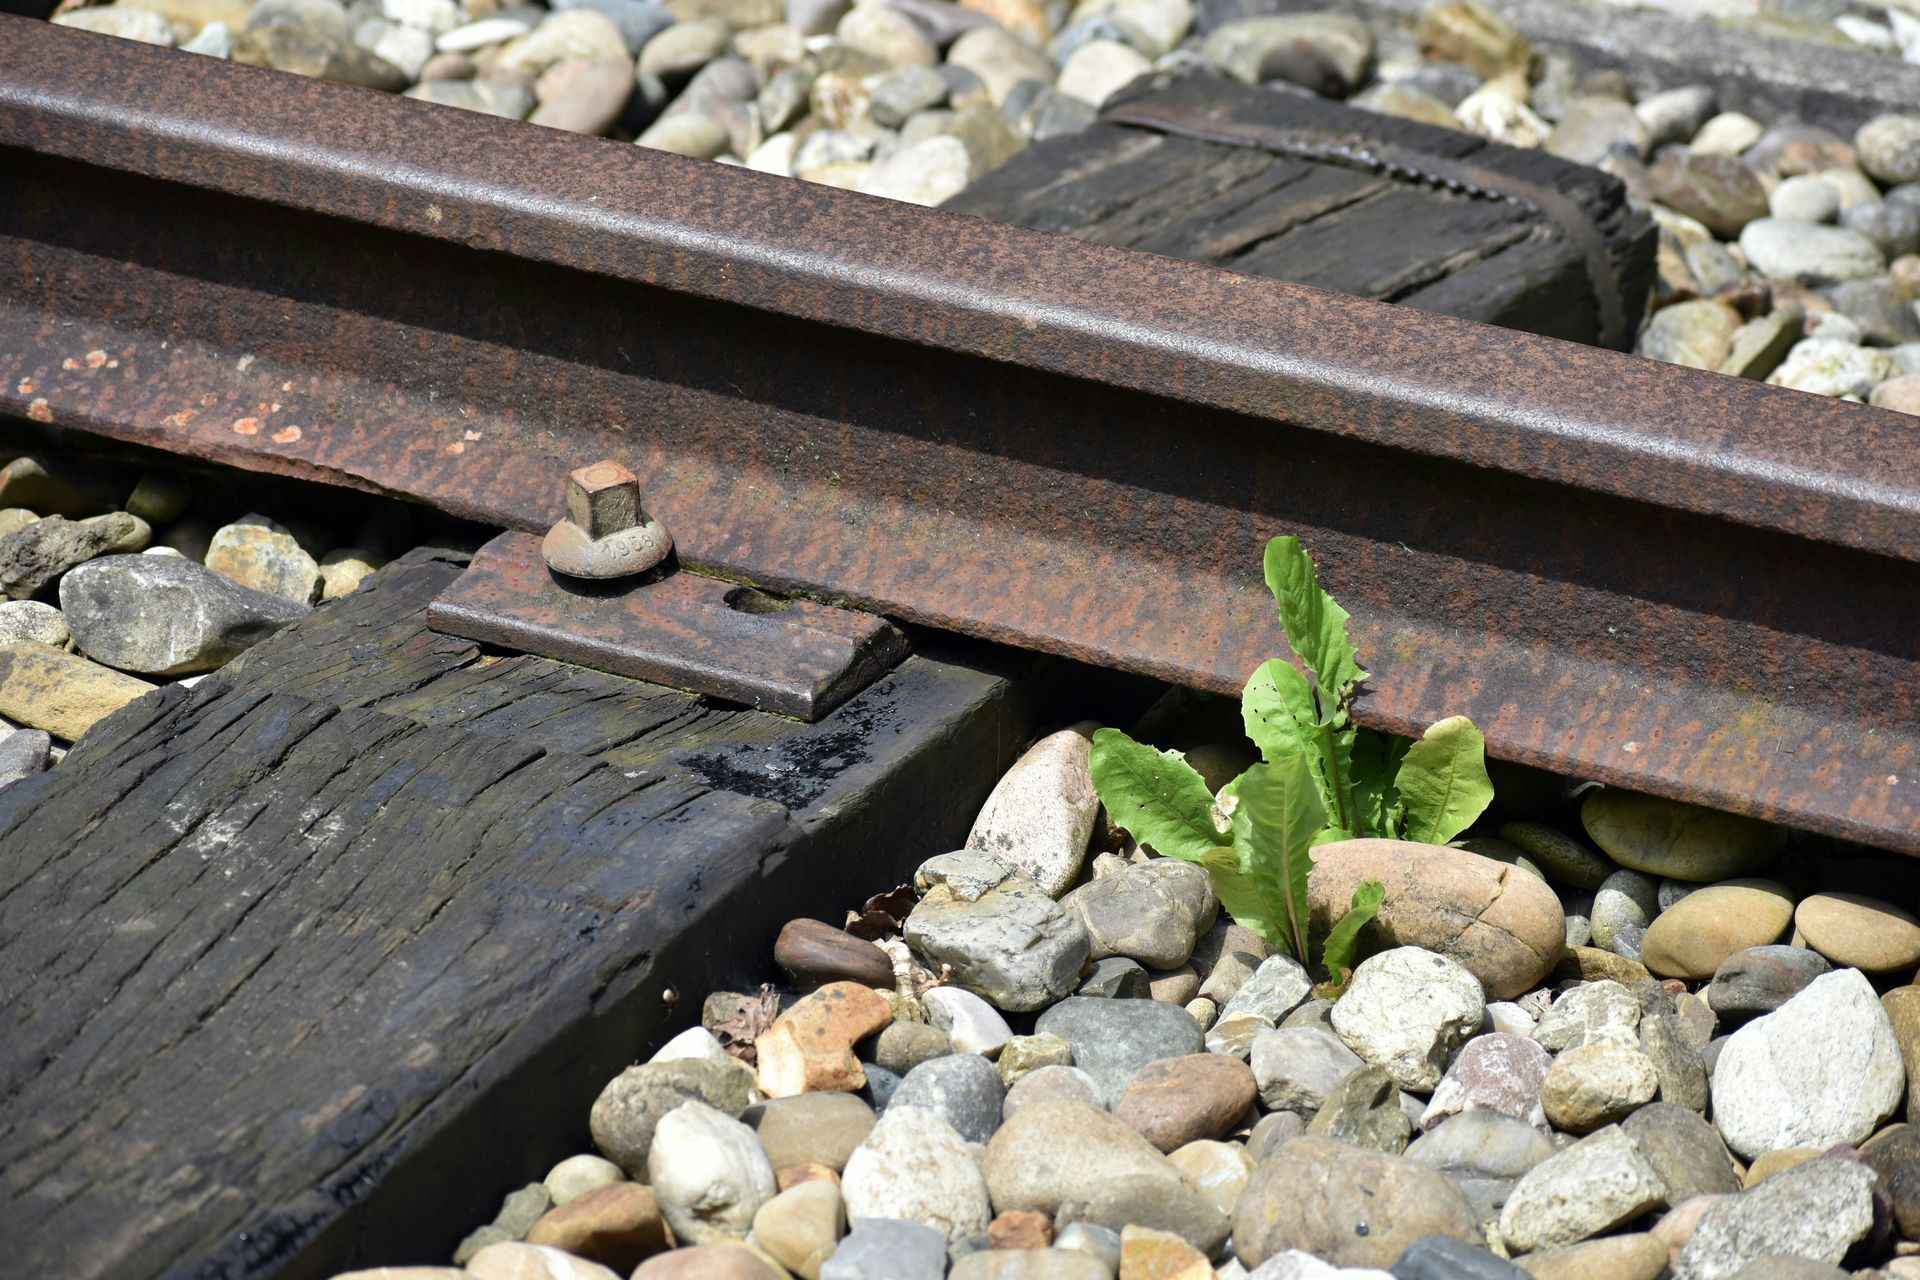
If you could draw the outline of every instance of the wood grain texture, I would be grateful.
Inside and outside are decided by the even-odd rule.
[[[1100,123],[1082,132],[1037,145],[974,183],[944,208],[1359,296],[1590,343],[1599,337],[1595,289],[1580,251],[1559,228],[1523,207],[1347,165],[1156,132],[1124,124]],[[1441,159],[1469,162],[1560,193],[1584,210],[1607,243],[1628,318],[1637,320],[1652,281],[1654,237],[1651,221],[1629,209],[1622,184],[1604,173],[1539,152],[1490,144],[1474,135],[1382,115],[1309,96],[1200,76],[1142,81],[1119,97],[1124,103],[1165,103],[1238,121],[1353,135]]]
[[[443,1262],[460,1235],[491,1216],[499,1195],[586,1146],[585,1111],[597,1089],[666,1028],[696,1016],[700,992],[764,979],[773,931],[792,914],[829,914],[961,836],[985,789],[1031,730],[1024,683],[980,666],[914,657],[822,723],[805,725],[543,660],[494,655],[423,628],[423,606],[456,574],[458,558],[416,554],[190,690],[170,686],[103,721],[57,770],[0,791],[0,1229],[10,1274],[56,1277],[319,1276],[356,1262]]]

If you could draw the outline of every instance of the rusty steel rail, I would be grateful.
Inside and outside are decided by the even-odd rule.
[[[549,525],[565,471],[602,455],[626,459],[693,568],[1224,692],[1285,643],[1258,573],[1267,537],[1299,532],[1348,607],[1374,680],[1360,718],[1405,733],[1447,712],[1471,714],[1499,756],[1920,854],[1920,428],[1896,414],[1250,277],[22,21],[0,21],[0,411],[248,467],[407,496],[515,530]]]

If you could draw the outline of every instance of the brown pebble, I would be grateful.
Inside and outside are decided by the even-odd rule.
[[[1164,1153],[1201,1139],[1220,1139],[1232,1132],[1253,1102],[1257,1092],[1255,1077],[1248,1065],[1228,1055],[1204,1053],[1150,1062],[1133,1075],[1113,1113]]]
[[[777,1186],[782,1191],[808,1181],[827,1181],[838,1185],[840,1181],[839,1174],[828,1166],[817,1162],[805,1162],[784,1167],[776,1171]]]
[[[1033,1210],[1008,1210],[995,1217],[988,1226],[989,1247],[996,1250],[1031,1250],[1048,1248],[1052,1243],[1054,1234],[1049,1216],[1045,1213]]]
[[[676,1249],[656,1255],[640,1266],[632,1275],[631,1280],[780,1280],[780,1274],[745,1246],[737,1244],[715,1244]]]
[[[775,963],[805,990],[842,980],[885,989],[895,985],[891,959],[876,945],[818,920],[802,918],[787,922],[775,942]]]
[[[527,1243],[551,1245],[625,1273],[668,1246],[665,1227],[651,1188],[637,1183],[623,1182],[600,1187],[544,1214],[527,1233]]]

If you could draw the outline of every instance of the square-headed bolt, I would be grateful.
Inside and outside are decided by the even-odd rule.
[[[630,470],[616,461],[604,460],[570,472],[566,489],[566,505],[569,519],[592,540],[599,540],[635,526],[642,520],[638,480]]]
[[[562,575],[608,580],[648,571],[665,559],[673,547],[672,537],[659,521],[648,514],[641,503],[637,476],[617,461],[605,460],[571,471],[566,484],[567,517],[551,527],[543,541],[543,553],[549,567]]]

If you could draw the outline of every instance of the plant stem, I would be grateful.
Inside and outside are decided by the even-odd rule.
[[[1349,822],[1352,800],[1343,777],[1334,743],[1332,722],[1320,725],[1323,736],[1323,750],[1327,765],[1330,787],[1333,793],[1336,811],[1335,817],[1341,829],[1355,836],[1362,835]]]

